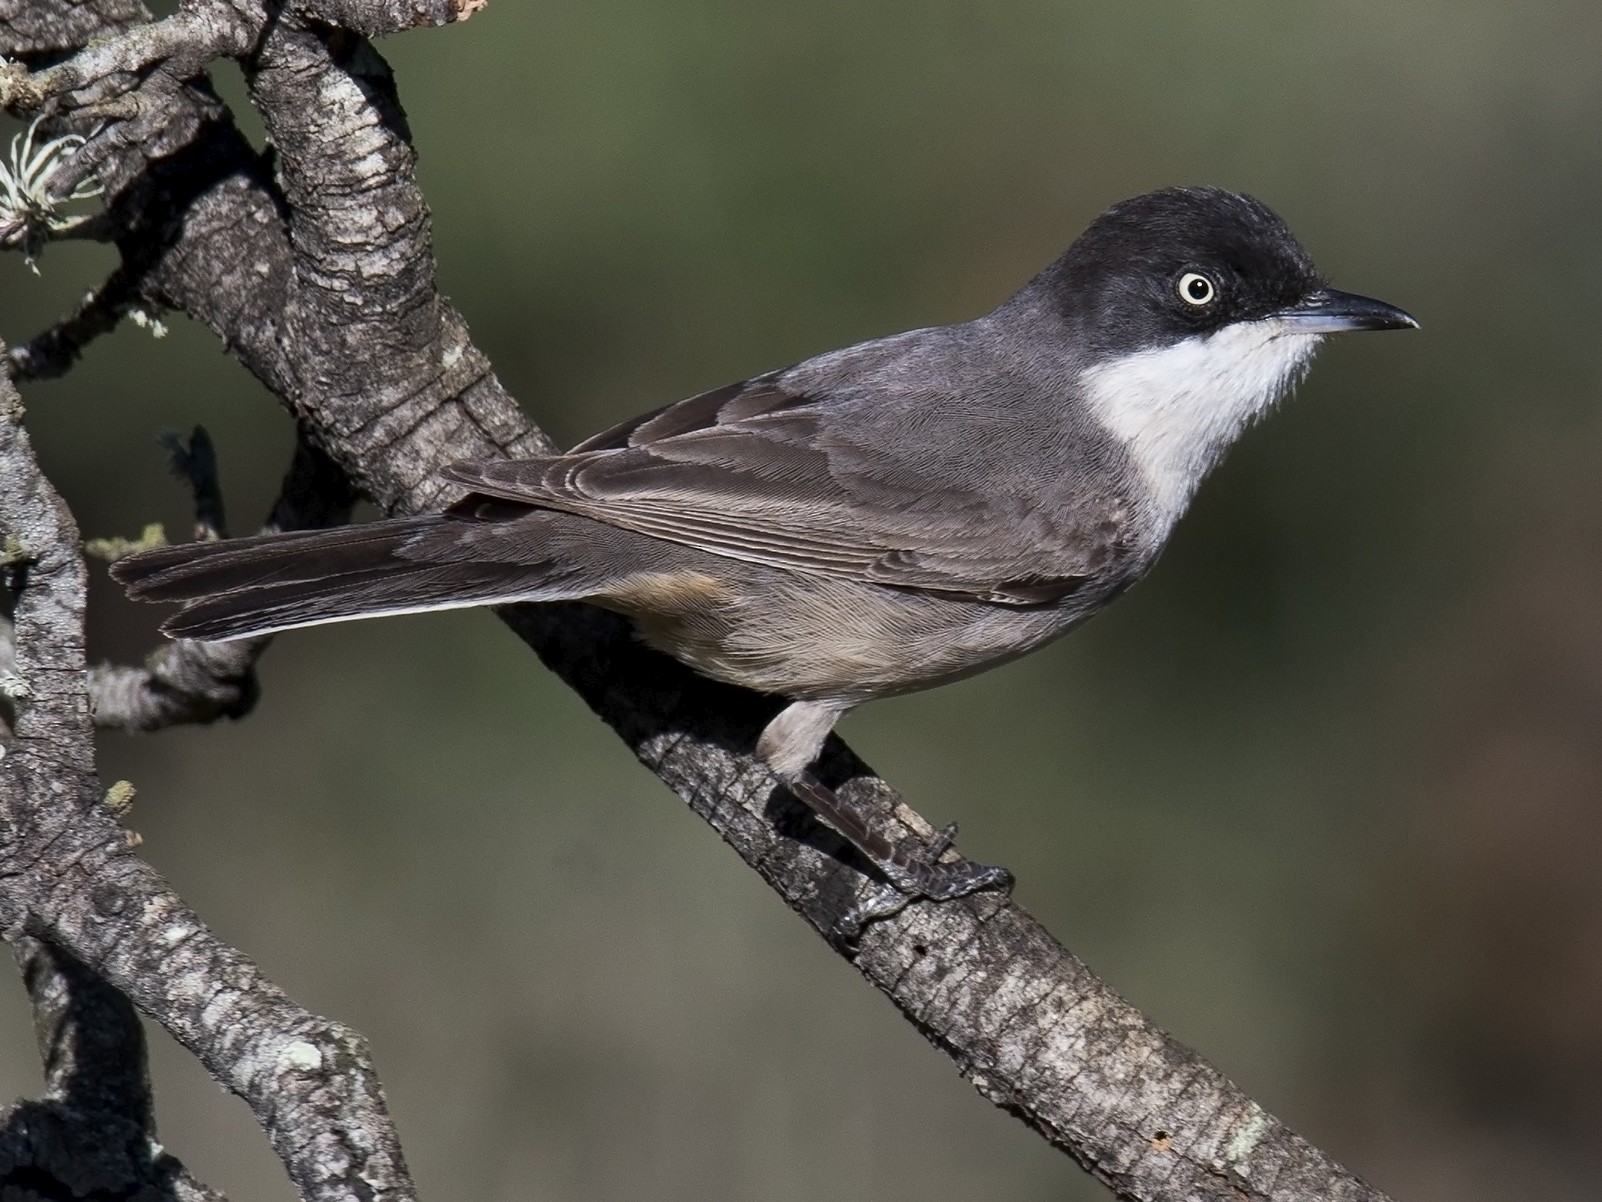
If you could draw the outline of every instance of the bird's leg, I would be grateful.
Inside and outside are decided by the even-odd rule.
[[[940,859],[950,848],[957,830],[955,822],[944,826],[927,844],[911,840],[893,843],[870,829],[860,813],[844,804],[841,798],[806,770],[785,781],[792,794],[860,851],[888,881],[888,885],[870,898],[852,907],[837,923],[841,933],[853,941],[868,923],[893,915],[918,898],[943,902],[989,888],[1011,889],[1013,877],[1006,868],[983,865],[963,857],[949,862]]]
[[[840,933],[853,940],[867,923],[897,913],[914,899],[949,900],[989,888],[1010,889],[1014,879],[1006,869],[978,864],[965,858],[943,863],[940,858],[949,850],[956,831],[955,823],[947,826],[926,844],[911,840],[895,843],[872,830],[865,818],[809,771],[826,736],[843,711],[820,703],[799,701],[786,708],[766,727],[756,749],[794,796],[851,843],[888,880],[888,887],[850,910],[839,922]]]

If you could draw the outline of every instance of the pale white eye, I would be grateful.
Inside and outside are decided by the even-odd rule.
[[[1210,304],[1215,298],[1217,289],[1213,282],[1208,276],[1195,272],[1188,272],[1179,279],[1178,289],[1180,296],[1186,303],[1199,307]]]

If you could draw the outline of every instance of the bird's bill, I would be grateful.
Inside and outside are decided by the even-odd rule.
[[[1410,314],[1390,304],[1371,298],[1327,288],[1323,288],[1311,293],[1296,305],[1272,315],[1299,333],[1318,334],[1351,331],[1419,328],[1419,324]]]

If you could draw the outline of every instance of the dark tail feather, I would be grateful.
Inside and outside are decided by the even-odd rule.
[[[284,533],[161,548],[118,560],[110,570],[136,600],[184,602],[184,608],[161,627],[171,637],[228,640],[293,628],[381,615],[488,604],[525,598],[545,590],[560,593],[559,579],[566,574],[555,562],[482,563],[409,558],[403,551],[430,533],[442,532],[449,518],[433,515],[321,530]]]
[[[111,566],[111,576],[124,585],[135,599],[153,601],[191,601],[203,596],[272,583],[297,583],[393,563],[400,545],[443,524],[438,515],[323,529],[268,534],[163,547],[120,559]]]

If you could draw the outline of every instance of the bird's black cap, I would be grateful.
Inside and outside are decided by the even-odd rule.
[[[1099,216],[1062,256],[1018,295],[1037,304],[1043,300],[1072,326],[1075,344],[1095,359],[1167,345],[1238,322],[1317,310],[1323,323],[1318,330],[1395,328],[1417,324],[1395,307],[1327,289],[1309,254],[1274,211],[1255,198],[1214,187],[1167,188],[1118,203]],[[1344,300],[1364,302],[1346,325],[1338,324]]]

